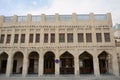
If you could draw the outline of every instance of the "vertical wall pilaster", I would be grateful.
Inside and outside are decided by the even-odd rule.
[[[94,71],[94,75],[96,76],[100,76],[100,75],[99,62],[98,57],[95,55],[93,58]]]
[[[7,62],[7,67],[6,72],[6,76],[9,77],[12,72],[12,70],[13,60],[12,55],[9,55]]]
[[[4,46],[6,44],[7,34],[6,32],[4,39],[3,44],[4,42]]]
[[[117,55],[115,54],[113,55],[112,56],[112,63],[113,69],[113,73],[115,76],[119,76],[119,70],[118,66]]]
[[[26,77],[25,76],[27,75],[28,71],[28,55],[26,55],[28,54],[24,55],[23,64],[22,76]]]
[[[4,20],[4,16],[0,16],[0,29],[2,27]]]
[[[58,60],[58,63],[55,62],[55,75],[58,76],[59,76],[60,72],[60,61],[59,63],[60,59],[59,61],[58,49],[56,51],[55,60]]]
[[[111,28],[113,23],[112,22],[112,18],[111,13],[107,13],[106,15],[107,17],[107,21],[110,27],[111,25]]]
[[[76,55],[74,57],[74,73],[75,75],[79,75],[80,71],[79,73],[80,70],[79,69],[79,58],[77,54],[78,54],[78,50],[76,48],[75,53]]]
[[[39,56],[39,67],[38,76],[42,76],[43,74],[44,65],[44,61],[43,57],[44,59],[43,54],[43,50],[41,48],[41,52],[38,52],[42,54]]]
[[[17,15],[14,15],[13,18],[13,23],[16,24],[18,17],[17,19]]]
[[[12,32],[11,36],[10,45],[13,46],[14,42],[14,41],[15,29],[13,29]]]
[[[59,22],[59,14],[57,12],[55,15],[56,20],[55,33],[55,40],[56,46],[59,42],[59,32],[58,34],[59,30],[58,24]]]

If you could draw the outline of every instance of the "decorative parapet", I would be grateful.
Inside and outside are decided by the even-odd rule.
[[[55,15],[47,15],[43,14],[39,15],[33,15],[29,14],[26,16],[19,16],[15,15],[13,16],[4,16],[3,20],[4,18],[3,22],[14,22],[14,21],[19,22],[32,21],[30,22],[42,21],[46,21],[44,22],[49,21],[57,21],[55,20],[60,21],[75,21],[73,20],[80,21],[87,21],[92,20],[101,21],[105,21],[111,19],[111,14],[110,13],[104,14],[92,14],[94,13],[86,14],[78,14],[74,13],[71,15],[60,15],[56,13]],[[1,17],[0,20],[2,19]]]

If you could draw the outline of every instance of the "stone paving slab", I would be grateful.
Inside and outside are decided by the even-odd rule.
[[[10,77],[0,76],[0,80],[120,80],[120,76],[117,77],[112,75],[106,75],[98,77],[93,76],[89,75],[78,76],[70,75],[66,75],[68,76],[62,75],[64,76],[43,76],[39,77],[31,76],[24,77],[20,76],[22,77],[18,76],[12,76]]]

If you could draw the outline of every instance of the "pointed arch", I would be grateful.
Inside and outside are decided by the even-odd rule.
[[[79,66],[80,74],[92,74],[94,72],[93,67],[93,56],[86,51],[83,52],[83,53],[79,55]]]
[[[74,56],[70,53],[67,51],[63,53],[60,57],[60,74],[74,74]]]
[[[101,74],[110,73],[110,72],[112,69],[112,64],[111,59],[112,61],[112,56],[108,53],[106,51],[102,51],[98,56],[99,62],[99,66],[100,72]]]
[[[61,56],[60,54],[60,57],[65,57],[69,56],[70,57],[75,57],[69,52],[68,51],[64,52]]]
[[[67,52],[73,56],[74,58],[74,50],[66,50],[68,51],[64,50],[62,50],[58,53],[60,53],[59,56],[60,56],[65,53]]]
[[[88,57],[89,58],[93,58],[93,57],[89,52],[85,51],[83,53],[78,56],[82,58]]]

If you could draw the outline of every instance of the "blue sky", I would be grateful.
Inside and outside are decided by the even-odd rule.
[[[29,14],[38,15],[43,13],[45,14],[49,14],[49,15],[57,13],[62,14],[70,14],[74,13],[81,14],[90,14],[88,13],[92,12],[96,14],[106,14],[108,12],[112,13],[113,22],[114,24],[116,23],[120,23],[120,0],[0,0],[0,15],[9,16],[16,15],[14,14],[19,15],[25,15]]]

